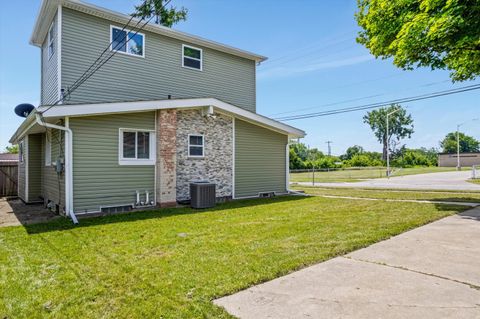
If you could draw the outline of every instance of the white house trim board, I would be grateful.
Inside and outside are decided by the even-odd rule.
[[[125,102],[119,102],[71,105],[58,105],[45,112],[44,117],[82,116],[106,114],[112,114],[126,112],[135,112],[164,109],[175,109],[200,108],[210,106],[234,116],[240,119],[245,120],[264,127],[287,135],[291,138],[305,137],[305,132],[291,126],[241,108],[214,98],[197,98],[193,99],[175,99]],[[46,110],[49,106],[39,106],[38,111]]]
[[[61,62],[62,58],[62,6],[58,4],[57,17],[57,71],[58,93],[58,100],[60,100],[62,96],[61,92],[62,78],[61,74],[62,72],[61,68],[62,64]],[[63,104],[63,101],[58,102]]]

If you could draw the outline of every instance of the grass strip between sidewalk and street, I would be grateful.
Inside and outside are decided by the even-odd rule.
[[[304,190],[306,194],[317,195],[340,196],[363,198],[401,200],[425,200],[451,202],[459,202],[480,203],[480,192],[443,191],[403,190],[387,190],[371,189],[349,188],[342,188],[314,187],[295,185],[291,189]]]

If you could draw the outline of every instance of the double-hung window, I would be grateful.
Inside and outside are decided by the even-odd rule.
[[[110,38],[111,46],[110,50],[132,55],[144,57],[144,34],[133,31],[128,30],[111,26],[111,40]]]
[[[202,71],[203,67],[202,65],[203,55],[202,49],[197,48],[185,45],[182,45],[182,66],[188,68],[194,69]]]
[[[204,136],[202,135],[193,135],[193,134],[188,136],[188,156],[191,157],[204,157]]]
[[[52,23],[48,32],[48,59],[49,59],[53,56],[55,47],[54,46],[55,34],[54,27],[54,23]]]
[[[45,156],[45,166],[50,166],[51,164],[51,132],[49,131],[48,130],[45,134],[45,150],[44,148]]]
[[[129,129],[120,129],[119,140],[119,165],[155,165],[155,131]]]
[[[24,162],[25,148],[25,143],[23,139],[19,144],[19,162],[22,163]]]

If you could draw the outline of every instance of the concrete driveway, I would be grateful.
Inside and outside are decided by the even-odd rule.
[[[387,178],[372,179],[359,182],[318,183],[315,183],[315,186],[333,187],[374,188],[403,189],[417,189],[440,190],[455,190],[476,191],[480,191],[480,185],[467,182],[466,180],[471,177],[471,171],[454,171],[452,172],[445,172],[422,174],[402,176]],[[300,182],[299,185],[312,186],[312,183],[306,182]]]
[[[451,216],[349,254],[318,264],[226,297],[216,300],[215,304],[223,307],[232,315],[242,318],[407,318],[480,318],[480,207],[457,215]]]

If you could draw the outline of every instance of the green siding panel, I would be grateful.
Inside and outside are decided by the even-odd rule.
[[[246,109],[255,112],[255,62],[251,60],[203,47],[203,71],[182,68],[182,44],[189,44],[176,39],[145,31],[145,58],[118,53],[96,73],[73,93],[68,103],[83,103],[163,99],[170,95],[174,98],[190,98],[213,97]],[[62,87],[67,87],[80,77],[110,43],[110,26],[116,24],[106,20],[65,8],[63,12],[62,37]]]
[[[45,150],[46,138],[44,133],[42,136],[42,157],[41,164],[42,178],[42,196],[45,201],[50,201],[60,206],[60,212],[64,212],[65,202],[65,174],[64,170],[61,174],[57,174],[56,169],[56,164],[57,160],[64,161],[64,135],[63,131],[53,129],[49,129],[50,133],[51,151],[51,165],[45,166]],[[55,123],[62,126],[64,125],[63,121]]]
[[[118,158],[119,128],[155,130],[155,112],[143,112],[141,113],[117,114],[98,116],[70,118],[70,127],[73,132],[73,173],[74,209],[76,213],[95,211],[99,211],[101,207],[128,205],[135,203],[137,190],[141,192],[141,199],[145,200],[145,190],[149,191],[151,201],[154,197],[155,165],[143,166],[133,166],[119,165]]]
[[[28,198],[29,202],[37,201],[40,200],[41,194],[41,177],[42,155],[42,134],[34,134],[32,135],[28,135],[28,194]]]
[[[41,104],[52,104],[59,98],[58,85],[58,42],[56,38],[57,36],[57,14],[53,19],[53,27],[55,39],[54,42],[54,51],[53,55],[49,59],[48,54],[48,35],[47,35],[41,48]]]
[[[286,146],[288,142],[288,136],[237,119],[235,122],[235,197],[240,197],[257,196],[259,192],[269,192],[274,191],[280,193],[286,192]]]

